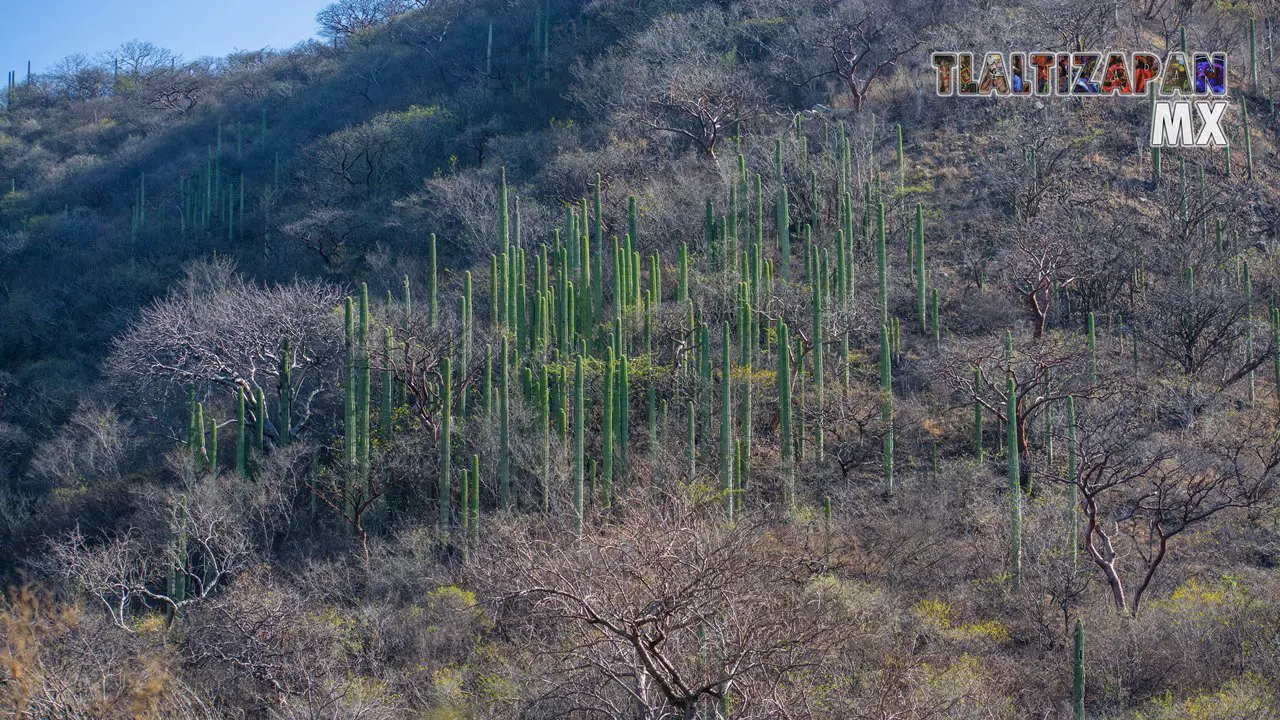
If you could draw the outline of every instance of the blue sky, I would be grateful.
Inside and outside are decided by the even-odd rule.
[[[266,47],[285,48],[315,36],[315,14],[331,0],[14,0],[1,3],[0,31],[0,83],[10,70],[17,70],[20,78],[25,76],[28,59],[37,73],[52,66],[58,59],[77,52],[92,56],[133,39],[150,41],[192,59],[206,55],[222,56],[234,51]]]

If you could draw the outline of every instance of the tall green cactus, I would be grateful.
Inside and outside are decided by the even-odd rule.
[[[615,431],[614,420],[616,413],[614,406],[614,394],[615,382],[614,371],[615,365],[614,348],[609,346],[604,362],[602,386],[603,393],[601,431],[601,482],[605,506],[611,508],[613,500],[613,470],[615,453],[614,442]]]
[[[905,164],[903,144],[903,131],[901,123],[896,123],[896,158],[898,167],[899,183],[899,189],[905,188]]]
[[[439,510],[439,531],[442,535],[448,532],[451,524],[451,507],[452,491],[451,472],[453,400],[451,367],[449,358],[445,357],[440,362],[441,429],[439,486],[438,490]]]
[[[614,473],[625,488],[629,480],[629,454],[630,440],[629,406],[630,393],[629,366],[628,357],[624,354],[618,358],[617,393],[615,399],[615,405],[618,417],[617,428],[618,437],[617,452],[617,466]]]
[[[1243,130],[1246,161],[1247,178],[1252,182],[1254,175],[1254,166],[1252,148],[1252,142],[1249,124],[1247,107],[1248,107],[1247,99],[1242,96],[1241,101],[1242,131]]]
[[[264,391],[260,387],[255,390],[255,423],[253,447],[255,452],[260,456],[265,452],[265,433],[267,421],[267,405]]]
[[[794,510],[796,505],[794,467],[794,441],[792,419],[791,372],[789,330],[785,321],[779,319],[777,325],[777,389],[779,408],[780,438],[779,438],[784,477],[784,492],[785,502],[788,510]]]
[[[243,477],[248,477],[247,453],[248,449],[248,442],[246,422],[246,403],[244,387],[237,387],[236,400],[236,472]]]
[[[1251,365],[1254,357],[1253,317],[1252,313],[1253,301],[1253,289],[1249,263],[1247,259],[1242,262],[1242,281],[1245,297],[1245,362]],[[1250,370],[1248,376],[1248,403],[1251,408],[1256,400],[1256,378],[1254,370]]]
[[[1273,348],[1277,348],[1273,354],[1273,376],[1277,397],[1277,404],[1280,408],[1280,308],[1272,307],[1270,312],[1271,318]]]
[[[1078,477],[1078,466],[1076,436],[1076,413],[1074,396],[1068,396],[1068,466],[1069,498],[1068,502],[1070,543],[1070,548],[1073,569],[1078,566],[1079,537],[1079,502],[1077,481]]]
[[[541,435],[542,469],[540,480],[541,504],[543,512],[549,512],[550,508],[551,448],[551,431],[550,378],[548,366],[543,364],[541,368],[541,375],[537,397],[537,402]]]
[[[291,440],[291,405],[292,391],[291,374],[293,357],[289,338],[285,337],[282,342],[282,346],[278,377],[279,436],[281,445],[287,445]]]
[[[1022,554],[1021,544],[1022,536],[1022,489],[1020,479],[1018,440],[1017,402],[1014,378],[1012,374],[1007,377],[1006,388],[1007,399],[1006,420],[1007,435],[1006,440],[1006,449],[1009,465],[1008,487],[1011,518],[1011,573],[1014,589],[1020,589],[1021,578]]]
[[[1248,23],[1249,62],[1250,64],[1250,77],[1251,87],[1255,92],[1259,92],[1258,69],[1258,60],[1256,38],[1256,22],[1255,18],[1250,17]],[[1185,46],[1183,51],[1185,55]]]
[[[1084,682],[1085,678],[1085,636],[1083,623],[1081,619],[1077,617],[1074,630],[1073,677],[1073,714],[1074,720],[1084,720],[1085,714]]]
[[[876,239],[878,276],[879,282],[878,301],[881,323],[887,326],[889,322],[888,311],[888,278],[886,238],[885,207],[883,203],[877,203],[876,207],[877,219],[877,235]]]
[[[361,478],[367,482],[370,468],[370,395],[371,391],[370,374],[369,332],[370,323],[368,291],[367,283],[362,283],[361,288],[359,312],[357,370],[357,421],[358,461]]]
[[[892,367],[888,325],[882,324],[880,334],[880,382],[882,398],[882,420],[884,424],[883,449],[883,472],[886,495],[893,495],[895,482],[894,473],[894,421],[892,383]]]
[[[823,323],[822,317],[823,305],[823,296],[820,282],[815,282],[812,287],[812,313],[813,317],[812,332],[812,362],[816,409],[816,419],[814,432],[816,460],[820,463],[824,460],[825,452],[823,413],[824,396]]]
[[[500,470],[499,505],[504,510],[510,509],[511,480],[510,474],[510,355],[508,337],[504,334],[501,344],[501,368],[499,398],[500,440]]]
[[[914,259],[916,267],[916,280],[917,306],[921,332],[926,335],[928,334],[928,321],[926,299],[927,294],[925,266],[924,258],[925,253],[923,211],[921,203],[917,203],[916,207],[915,228],[915,246]]]
[[[690,483],[696,477],[697,469],[696,415],[697,415],[696,405],[694,401],[690,400],[687,405],[687,447],[689,474],[688,476]]]
[[[585,374],[583,358],[581,354],[576,357],[574,401],[575,405],[573,423],[574,421],[574,521],[575,537],[582,537],[584,516],[583,505],[585,472],[584,449],[584,430],[586,421],[584,403]]]
[[[472,485],[470,493],[471,530],[473,538],[478,535],[479,525],[479,508],[480,486],[479,482],[480,472],[480,460],[478,455],[473,455],[471,468],[470,479]]]
[[[789,224],[790,224],[789,199],[787,187],[783,183],[778,190],[776,204],[775,217],[779,247],[780,271],[783,281],[790,281],[791,248]]]
[[[1087,316],[1087,338],[1088,360],[1088,369],[1091,385],[1097,385],[1097,346],[1096,337],[1095,314],[1090,311]]]
[[[975,455],[980,462],[984,459],[983,418],[983,406],[980,400],[975,399],[974,404],[974,431],[973,442]],[[975,394],[980,391],[982,384],[982,372],[980,367],[975,366],[974,371],[974,388]]]
[[[391,361],[394,350],[394,340],[392,328],[388,325],[385,329],[384,340],[384,345],[386,361],[381,380],[382,386],[381,411],[380,424],[383,443],[389,442],[393,432],[394,378]]]
[[[355,362],[356,350],[353,305],[352,298],[346,297],[344,304],[344,326],[345,330],[344,353],[344,446],[344,461],[348,468],[354,470],[356,463],[356,366]]]
[[[733,480],[732,423],[732,371],[730,357],[731,348],[729,322],[724,322],[722,330],[721,380],[720,456],[720,467],[722,490],[724,494],[726,519],[732,521],[734,514]]]
[[[212,416],[208,416],[208,423],[210,428],[209,433],[209,444],[207,450],[208,465],[207,468],[209,474],[216,477],[218,473],[218,450],[219,446],[218,437],[218,424]],[[203,417],[203,408],[201,408],[201,414]]]
[[[428,288],[429,298],[429,323],[432,328],[437,326],[439,319],[438,284],[437,245],[437,237],[433,232],[430,237],[429,248]]]

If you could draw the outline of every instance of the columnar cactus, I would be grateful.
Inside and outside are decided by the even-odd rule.
[[[778,190],[776,205],[776,223],[779,246],[780,272],[784,282],[790,280],[790,261],[791,249],[789,224],[790,224],[788,191],[786,185],[781,185]]]
[[[615,431],[614,420],[616,413],[614,405],[614,394],[615,382],[614,371],[615,365],[614,348],[609,346],[604,363],[602,386],[603,397],[602,406],[601,443],[601,482],[605,507],[611,507],[613,500],[613,471],[615,451],[614,444]]]
[[[1242,131],[1243,129],[1246,163],[1247,178],[1253,181],[1254,173],[1254,168],[1251,135],[1249,127],[1247,104],[1247,99],[1242,96],[1241,101]]]
[[[896,126],[896,158],[898,167],[899,183],[899,189],[905,187],[905,163],[903,145],[903,129],[899,122]]]
[[[877,255],[877,264],[879,283],[878,306],[880,311],[881,323],[887,326],[889,322],[888,311],[888,287],[886,241],[885,208],[883,203],[878,203],[876,207],[877,219],[877,235],[876,239]]]
[[[1249,262],[1245,259],[1242,263],[1242,280],[1245,296],[1246,321],[1245,326],[1245,359],[1246,363],[1252,364],[1254,352],[1253,322],[1252,309],[1253,293]],[[1248,379],[1248,402],[1251,407],[1256,399],[1256,379],[1254,371],[1250,369]]]
[[[1073,567],[1078,566],[1079,534],[1079,503],[1077,482],[1078,478],[1078,465],[1076,443],[1076,413],[1074,396],[1068,396],[1068,467],[1067,471],[1069,486],[1069,523],[1070,549]]]
[[[292,393],[291,380],[292,353],[290,340],[286,337],[282,342],[282,347],[278,378],[279,436],[281,446],[289,443],[291,439],[291,399]]]
[[[813,323],[812,330],[813,342],[812,357],[813,379],[815,391],[816,413],[816,426],[814,430],[815,448],[815,455],[818,462],[822,462],[824,458],[824,438],[823,415],[824,391],[823,334],[822,311],[823,296],[821,292],[821,282],[814,282],[812,289],[812,305]]]
[[[352,299],[347,297],[344,303],[344,325],[345,331],[344,354],[344,460],[349,469],[354,469],[356,462],[356,395],[355,338],[353,304]]]
[[[583,530],[583,522],[584,516],[583,507],[585,471],[584,452],[584,436],[585,418],[584,399],[585,377],[583,355],[577,355],[576,366],[574,400],[575,404],[574,415],[574,507],[575,537],[581,537]]]
[[[258,387],[255,391],[255,424],[253,445],[255,452],[259,455],[263,454],[265,450],[265,432],[267,421],[267,405],[264,391]]]
[[[688,243],[682,243],[679,251],[678,270],[678,275],[677,302],[683,303],[689,301],[688,250]]]
[[[439,508],[439,530],[442,534],[447,533],[451,523],[451,502],[452,494],[451,471],[451,461],[452,443],[451,438],[453,407],[451,362],[447,357],[440,360],[441,429],[439,486],[438,490]]]
[[[696,477],[697,471],[697,452],[696,429],[696,405],[691,399],[687,405],[687,448],[689,473],[688,477],[690,482]]]
[[[246,402],[244,388],[237,386],[236,403],[236,472],[243,477],[248,477],[247,453],[248,449],[248,442],[246,422]]]
[[[936,287],[931,289],[932,321],[932,336],[936,347],[940,345],[940,322],[939,295]]]
[[[218,475],[218,450],[219,446],[218,437],[218,423],[211,415],[207,418],[209,426],[209,442],[207,450],[207,458],[208,462],[207,469],[208,473],[212,476]],[[201,417],[204,417],[203,406],[201,406]]]
[[[548,512],[550,508],[551,446],[551,424],[550,379],[548,367],[544,364],[541,368],[541,377],[537,394],[537,403],[539,411],[539,421],[541,433],[542,469],[540,480],[541,504],[544,512]]]
[[[729,324],[725,321],[722,332],[721,382],[720,462],[722,489],[724,493],[726,518],[732,522],[734,514],[733,481],[733,454],[731,450],[733,444],[732,431],[732,389],[730,351],[731,346]]]
[[[1276,349],[1273,359],[1273,373],[1277,396],[1277,403],[1280,407],[1280,308],[1272,307],[1271,312],[1272,337],[1273,345]]]
[[[1249,58],[1251,87],[1255,92],[1259,90],[1258,73],[1258,62],[1256,38],[1256,19],[1251,17],[1248,23]],[[1184,41],[1183,52],[1185,55],[1185,43]]]
[[[368,291],[367,283],[361,283],[361,289],[359,314],[357,360],[357,421],[358,461],[361,478],[367,481],[370,467],[370,397],[371,389],[370,376],[369,329],[370,324]]]
[[[974,431],[973,442],[975,455],[980,462],[984,459],[983,422],[983,408],[982,403],[978,400],[974,400]],[[974,367],[974,388],[976,393],[982,385],[982,372],[980,367]]]
[[[1083,622],[1077,617],[1074,632],[1073,675],[1073,714],[1074,720],[1084,720],[1084,686],[1085,638]]]
[[[470,496],[471,530],[473,538],[478,535],[479,525],[479,507],[480,487],[479,483],[480,471],[480,461],[478,455],[473,455],[472,460],[470,476],[471,487]]]
[[[386,362],[382,374],[382,390],[380,424],[383,442],[389,442],[393,431],[392,427],[394,399],[394,378],[391,363],[391,359],[394,349],[394,341],[392,328],[388,325],[385,329],[384,341]]]
[[[429,302],[429,322],[431,327],[436,327],[439,319],[438,290],[437,240],[433,232],[430,237],[429,248],[428,286]]]
[[[510,509],[510,494],[511,490],[510,471],[510,357],[508,338],[504,334],[501,344],[501,368],[499,398],[500,441],[500,470],[499,505],[504,510]]]
[[[629,384],[628,357],[624,354],[618,360],[617,394],[615,401],[618,418],[617,430],[618,434],[616,476],[621,480],[625,487],[629,479],[629,403],[630,394]]]
[[[779,319],[777,325],[777,388],[779,407],[780,445],[784,476],[784,490],[785,502],[788,510],[794,509],[796,504],[794,477],[794,441],[792,420],[791,373],[789,332],[786,322]]]
[[[922,205],[917,202],[915,224],[915,240],[916,246],[914,257],[916,268],[916,282],[917,302],[920,327],[922,334],[928,334],[928,322],[926,302],[926,278],[924,257],[925,253],[923,214]]]
[[[1091,385],[1096,385],[1097,381],[1097,348],[1096,337],[1095,316],[1093,312],[1087,314],[1087,337],[1088,359],[1088,369]]]
[[[1011,573],[1014,589],[1020,589],[1022,557],[1021,543],[1022,529],[1022,489],[1020,479],[1017,419],[1017,404],[1015,383],[1012,373],[1007,377],[1006,388],[1007,399],[1006,420],[1006,449],[1009,465],[1008,487],[1011,518]]]
[[[880,380],[882,399],[882,421],[884,425],[883,448],[883,472],[886,494],[891,495],[894,490],[894,448],[892,370],[889,333],[888,327],[882,323],[880,335]]]

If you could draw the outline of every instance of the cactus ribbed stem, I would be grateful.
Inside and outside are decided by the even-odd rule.
[[[583,530],[584,511],[583,507],[585,471],[584,454],[584,431],[586,422],[584,404],[585,373],[582,354],[576,357],[574,401],[574,509],[575,537],[581,537]]]
[[[345,332],[344,355],[344,460],[349,469],[354,470],[356,462],[356,387],[354,312],[352,298],[346,297],[344,304],[344,322]]]
[[[1069,527],[1072,564],[1073,568],[1078,567],[1079,537],[1079,502],[1077,481],[1078,469],[1078,464],[1076,444],[1076,419],[1075,400],[1074,396],[1068,396],[1068,469],[1069,495]]]
[[[1009,464],[1008,487],[1011,518],[1011,573],[1014,589],[1020,590],[1022,558],[1021,542],[1022,538],[1022,489],[1020,480],[1016,389],[1013,375],[1009,374],[1006,384],[1007,403],[1006,416],[1006,452]]]
[[[877,239],[876,237],[878,280],[879,280],[878,301],[881,323],[887,326],[889,322],[888,311],[888,289],[885,208],[883,203],[878,203],[876,207],[877,219]]]
[[[729,322],[724,322],[722,333],[721,384],[720,451],[720,469],[722,489],[725,497],[725,507],[726,519],[732,521],[734,515],[733,482],[733,462],[732,399],[732,372],[730,356],[730,339]]]
[[[614,445],[614,420],[616,412],[614,405],[614,397],[615,379],[614,375],[615,363],[614,350],[611,346],[607,351],[603,371],[602,389],[603,393],[601,429],[601,482],[605,507],[611,507],[613,502],[613,471],[615,450]]]
[[[816,460],[820,463],[825,459],[825,445],[823,416],[824,394],[824,360],[822,307],[823,299],[820,282],[816,282],[812,288],[813,325],[812,330],[813,337],[812,362],[816,409],[815,414],[816,418],[814,431]]]
[[[784,476],[784,496],[787,509],[793,511],[796,505],[794,469],[794,441],[792,419],[791,374],[789,331],[787,324],[779,319],[777,326],[777,391],[779,400],[780,444]]]
[[[504,510],[510,509],[511,480],[510,475],[510,353],[508,339],[504,334],[501,345],[501,368],[499,398],[500,440],[500,470],[499,505]]]
[[[371,391],[369,345],[368,339],[370,323],[368,291],[367,283],[361,283],[361,290],[359,312],[357,362],[357,419],[358,461],[361,479],[368,480],[370,466],[370,395]]]
[[[260,388],[255,389],[255,423],[253,449],[259,456],[263,454],[265,450],[265,433],[267,421],[267,406],[264,391]]]
[[[287,337],[283,339],[279,372],[278,400],[279,414],[279,436],[281,445],[287,445],[291,439],[291,408],[292,390],[291,383],[292,353],[290,341]]]
[[[880,386],[882,397],[882,420],[884,424],[883,447],[883,472],[886,494],[891,496],[894,491],[894,448],[892,370],[890,343],[888,326],[882,324],[880,334]]]
[[[431,327],[435,328],[439,321],[438,288],[437,241],[436,236],[433,232],[430,237],[429,246],[428,290],[429,296],[429,322]]]
[[[1073,714],[1074,720],[1084,720],[1085,714],[1084,682],[1085,678],[1085,637],[1083,621],[1077,617],[1074,630],[1073,677]]]
[[[1095,316],[1093,312],[1087,314],[1087,337],[1088,359],[1088,369],[1091,385],[1097,385],[1097,348],[1096,335]]]
[[[451,501],[452,497],[451,462],[452,442],[451,438],[453,409],[452,394],[452,377],[449,357],[440,360],[441,428],[439,494],[439,531],[443,534],[448,532],[451,522]]]
[[[248,477],[247,453],[248,443],[246,420],[246,401],[243,387],[237,387],[236,404],[236,472],[243,477]]]

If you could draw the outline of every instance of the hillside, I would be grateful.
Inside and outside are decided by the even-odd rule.
[[[851,0],[339,0],[317,18],[326,42],[191,61],[137,40],[100,59],[72,58],[10,87],[0,108],[0,403],[0,559],[9,591],[0,613],[0,701],[18,717],[43,718],[1086,718],[1274,718],[1280,703],[1279,503],[1280,329],[1272,5],[1029,2],[997,5]],[[1230,149],[1150,148],[1148,97],[936,97],[931,51],[1175,51],[1227,53]]]

